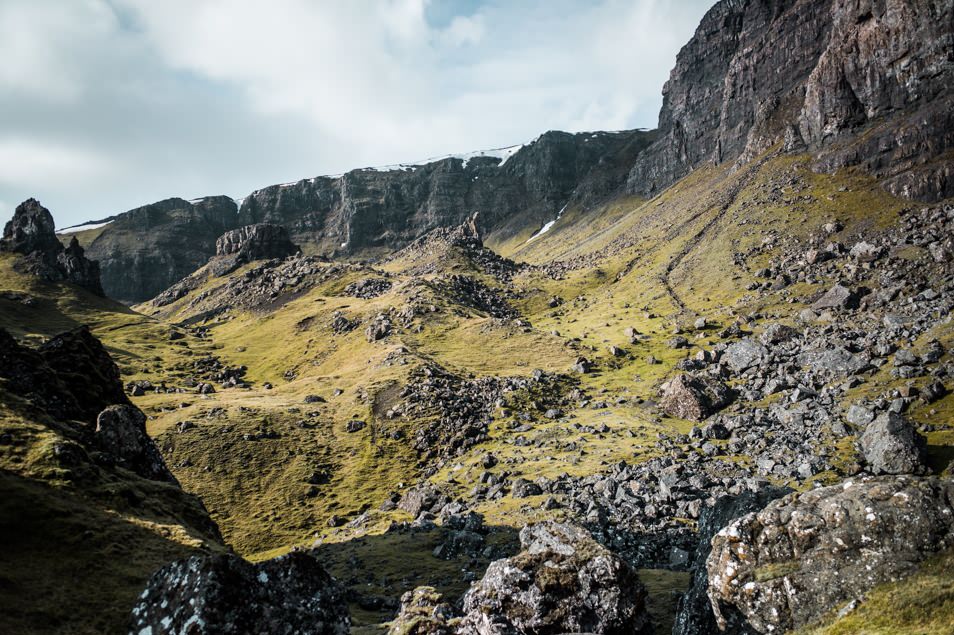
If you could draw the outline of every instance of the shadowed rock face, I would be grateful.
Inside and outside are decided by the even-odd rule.
[[[720,628],[746,626],[759,633],[784,632],[805,626],[841,604],[861,597],[875,585],[909,575],[925,558],[954,544],[954,507],[954,482],[949,478],[901,476],[864,478],[802,493],[791,494],[768,504],[763,510],[738,519],[715,535],[707,562],[709,596]]]
[[[194,557],[169,564],[154,575],[132,611],[130,633],[189,633],[195,635],[213,635],[221,633],[270,633],[279,634],[310,633],[317,635],[346,635],[350,630],[350,617],[342,589],[314,558],[302,552],[294,552],[284,556],[253,565],[236,556]]]
[[[826,171],[857,164],[886,179],[891,192],[932,201],[954,194],[954,171],[949,161],[933,161],[954,145],[952,29],[954,2],[927,0],[722,0],[706,14],[691,41],[682,50],[665,88],[659,124],[660,139],[638,157],[629,175],[628,190],[642,194],[656,193],[703,164],[747,160],[781,141],[788,150],[811,150],[819,155],[818,168]]]
[[[128,398],[123,391],[118,368],[100,342],[84,326],[53,337],[36,349],[22,346],[4,330],[0,329],[0,378],[6,380],[5,386],[7,390],[30,401],[37,407],[46,411],[53,417],[60,420],[77,420],[92,427],[102,409],[115,404],[130,405]]]
[[[15,268],[52,282],[68,281],[83,287],[98,295],[104,295],[100,282],[100,270],[97,262],[87,259],[75,236],[65,250],[56,236],[54,223],[51,213],[36,200],[31,198],[17,206],[13,219],[6,224],[0,246],[0,250],[22,255]]]
[[[234,256],[244,261],[250,261],[260,259],[282,258],[293,255],[299,251],[298,247],[291,242],[287,230],[281,226],[265,224],[254,224],[224,233],[216,242],[216,256]]]
[[[226,196],[214,196],[191,202],[176,198],[166,200],[129,211],[116,217],[87,247],[87,254],[99,261],[102,273],[103,288],[108,296],[127,303],[133,303],[151,298],[205,264],[215,253],[216,240],[225,232],[239,225],[236,203]]]
[[[625,183],[625,174],[636,155],[652,138],[652,134],[639,131],[568,134],[551,130],[518,151],[506,163],[495,157],[450,158],[423,165],[383,171],[368,169],[355,170],[336,178],[320,177],[291,184],[271,186],[252,193],[244,200],[240,214],[243,223],[274,223],[287,227],[296,243],[316,243],[323,253],[353,253],[365,250],[400,248],[433,229],[460,225],[475,212],[479,212],[480,230],[506,238],[529,227],[537,228],[556,217],[561,208],[574,200],[588,205],[617,191]]]

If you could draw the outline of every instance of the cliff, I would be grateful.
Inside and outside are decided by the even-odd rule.
[[[710,163],[743,162],[780,142],[787,150],[810,151],[817,157],[816,169],[828,171],[855,164],[883,179],[889,192],[934,201],[954,194],[954,172],[946,154],[954,145],[954,121],[952,115],[954,76],[954,2],[925,0],[726,0],[715,5],[705,16],[692,39],[681,51],[663,91],[664,99],[659,121],[659,139],[637,158],[628,178],[628,191],[645,195],[657,193],[696,168]]]

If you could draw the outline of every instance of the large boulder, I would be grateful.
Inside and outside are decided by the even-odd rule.
[[[525,633],[540,635],[564,633],[592,633],[598,635],[648,633],[651,629],[646,608],[646,591],[634,571],[627,563],[595,541],[585,529],[551,521],[526,527],[520,532],[521,552],[513,557],[492,562],[483,578],[472,587],[463,600],[464,615],[458,632],[469,634],[494,635]]]
[[[713,506],[705,508],[700,516],[697,537],[698,542],[692,559],[692,579],[689,588],[680,600],[672,635],[709,635],[719,632],[712,607],[708,597],[708,575],[706,563],[712,547],[712,539],[716,533],[734,520],[746,514],[761,510],[770,502],[791,492],[789,488],[767,486],[757,491],[747,491],[735,496],[724,496],[718,499]],[[735,635],[731,631],[725,635]]]
[[[288,555],[254,565],[234,555],[197,556],[171,563],[154,574],[132,610],[130,625],[130,634],[186,633],[190,635],[215,635],[226,633],[345,635],[350,632],[350,617],[343,590],[313,557],[303,552],[293,552]]]
[[[926,439],[916,431],[910,422],[902,415],[892,412],[888,412],[879,416],[866,426],[859,440],[863,456],[871,471],[876,474],[914,474],[923,473],[926,468]]]
[[[456,614],[454,608],[433,587],[423,586],[407,592],[401,597],[401,606],[397,616],[389,625],[388,635],[452,635],[456,632],[454,627],[459,618]]]
[[[809,625],[833,609],[860,598],[873,586],[909,575],[923,559],[954,544],[954,480],[934,477],[890,476],[847,481],[837,485],[789,495],[768,504],[762,511],[744,516],[715,534],[707,564],[709,595],[719,628],[750,628],[759,633],[779,633]]]
[[[859,306],[860,296],[846,286],[839,284],[835,284],[812,304],[811,308],[817,311],[828,309],[853,309]]]
[[[742,372],[752,367],[760,365],[768,356],[768,349],[761,344],[749,338],[746,338],[729,345],[723,354],[721,360],[735,372]]]
[[[148,479],[178,483],[167,467],[152,438],[147,434],[145,425],[146,417],[139,409],[131,405],[114,405],[103,410],[97,417],[95,432],[97,444],[116,458],[119,464]]]
[[[663,384],[659,407],[669,416],[697,421],[701,421],[731,403],[733,396],[731,389],[719,380],[710,377],[685,374],[680,374]]]

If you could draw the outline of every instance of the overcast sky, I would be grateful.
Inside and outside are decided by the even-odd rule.
[[[190,198],[219,193],[238,198],[259,187],[318,175],[524,142],[551,128],[572,131],[655,127],[664,83],[679,48],[689,39],[711,0],[0,0],[0,218],[8,218],[19,201],[34,195],[53,211],[59,227],[99,218],[171,196]]]

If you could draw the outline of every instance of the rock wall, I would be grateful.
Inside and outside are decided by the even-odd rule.
[[[107,295],[124,302],[133,303],[151,298],[206,263],[215,252],[216,239],[223,233],[240,225],[235,202],[226,196],[214,196],[191,202],[176,197],[129,211],[118,216],[87,246],[87,254],[100,262],[103,287]]]
[[[637,158],[628,178],[628,191],[646,195],[656,193],[702,165],[749,159],[781,141],[788,150],[810,150],[818,155],[817,169],[830,170],[856,164],[887,180],[886,188],[897,194],[932,200],[954,195],[954,169],[941,156],[954,146],[951,106],[954,100],[954,0],[722,0],[707,13],[691,41],[681,51],[665,88],[657,141]]]
[[[426,164],[388,170],[364,169],[351,171],[337,178],[319,177],[291,184],[271,186],[252,193],[244,200],[240,213],[242,224],[266,222],[286,226],[298,244],[315,243],[323,253],[356,253],[375,249],[390,251],[402,247],[435,228],[458,226],[475,212],[480,212],[480,229],[490,236],[508,237],[527,228],[536,229],[556,217],[562,207],[574,201],[587,205],[618,191],[625,184],[626,172],[637,154],[654,136],[641,131],[568,134],[551,130],[504,161],[488,156],[467,159],[449,158]]]

